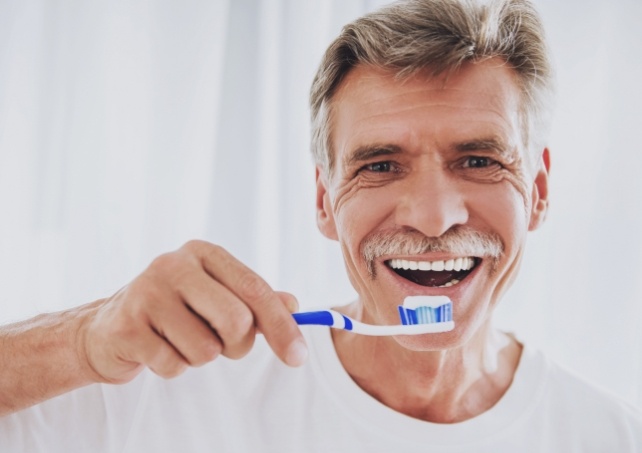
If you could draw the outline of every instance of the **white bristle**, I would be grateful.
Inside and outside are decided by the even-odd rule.
[[[405,298],[403,303],[403,307],[407,309],[415,309],[419,307],[427,307],[436,308],[446,304],[453,302],[446,296],[441,295],[435,296],[419,295],[421,296],[409,296]]]

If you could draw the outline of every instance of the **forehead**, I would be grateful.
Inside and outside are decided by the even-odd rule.
[[[348,74],[333,97],[331,121],[332,134],[331,138],[336,160],[339,164],[351,150],[377,143],[389,143],[409,151],[419,151],[432,146],[450,146],[452,141],[491,139],[517,146],[520,141],[519,117],[520,107],[520,92],[514,72],[498,58],[482,62],[465,64],[460,70],[447,76],[431,77],[421,73],[402,80],[396,79],[393,74],[384,70],[363,65],[355,68]]]

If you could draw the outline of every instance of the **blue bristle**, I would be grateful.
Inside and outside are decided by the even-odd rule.
[[[402,306],[398,306],[398,309],[402,325],[408,325],[408,321],[406,315],[406,309]]]
[[[422,306],[415,309],[409,309],[402,306],[398,307],[400,317],[402,325],[410,325],[446,322],[452,321],[452,303],[448,303],[437,307],[432,307]]]
[[[429,323],[431,319],[432,311],[430,307],[421,307],[417,309],[417,310],[421,312],[420,324],[424,324]]]
[[[409,309],[407,313],[407,314],[409,318],[409,323],[414,325],[418,323],[416,310]]]
[[[415,317],[415,324],[420,324],[424,323],[424,310],[421,309],[424,307],[418,307],[414,309]]]

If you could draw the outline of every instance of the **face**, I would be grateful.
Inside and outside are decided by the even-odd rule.
[[[408,295],[447,295],[453,302],[454,331],[440,334],[395,337],[398,342],[411,349],[440,349],[459,345],[467,341],[489,320],[493,309],[517,272],[528,230],[535,229],[543,220],[547,206],[548,150],[543,150],[538,168],[529,168],[520,130],[519,111],[520,93],[512,71],[497,59],[469,64],[447,78],[429,78],[423,74],[401,82],[388,72],[362,66],[355,67],[343,81],[332,101],[332,141],[336,164],[329,175],[317,170],[317,210],[319,227],[325,235],[340,242],[350,280],[360,296],[360,314],[363,321],[376,324],[400,324],[396,309]],[[370,259],[364,258],[364,250],[374,251]],[[486,239],[491,247],[478,246]]]

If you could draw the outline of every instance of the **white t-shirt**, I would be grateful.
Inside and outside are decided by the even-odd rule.
[[[310,327],[305,330],[310,348],[310,359],[302,368],[288,368],[271,353],[261,336],[252,352],[243,361],[220,359],[167,382],[147,371],[126,386],[94,385],[64,395],[34,407],[0,419],[0,452],[132,452],[369,452],[493,452],[642,452],[642,415],[634,408],[587,383],[546,359],[542,354],[525,347],[512,386],[492,409],[475,418],[457,424],[437,424],[421,421],[391,410],[360,389],[344,370],[335,352],[328,328]]]

